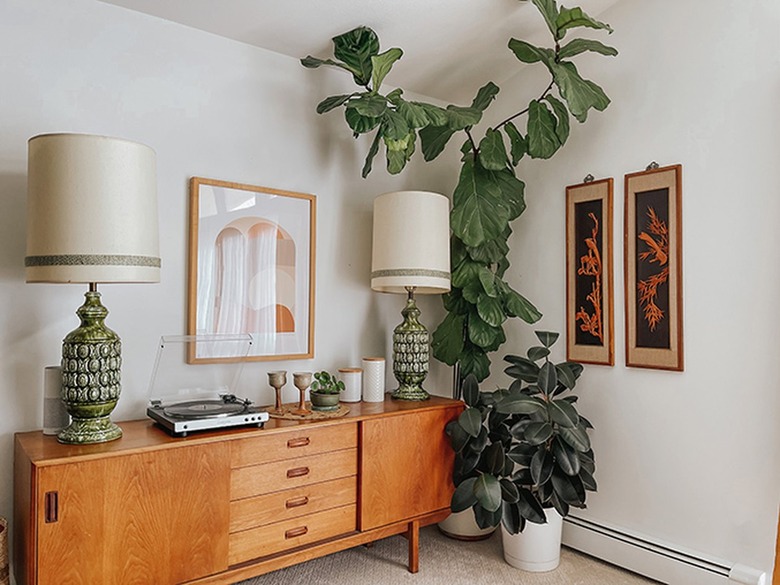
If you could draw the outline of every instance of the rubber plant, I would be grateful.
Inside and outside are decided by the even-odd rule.
[[[546,522],[545,508],[555,508],[561,516],[567,516],[571,507],[585,508],[586,491],[596,491],[594,456],[588,432],[592,424],[577,412],[575,405],[578,397],[571,393],[584,367],[574,362],[553,363],[549,360],[550,348],[558,338],[557,332],[536,332],[542,345],[531,347],[525,356],[508,355],[504,359],[511,364],[504,371],[514,379],[509,388],[480,393],[476,379],[472,374],[463,381],[463,394],[466,408],[459,417],[445,427],[456,453],[453,478],[456,488],[450,505],[454,513],[473,508],[477,524],[482,528],[494,527],[501,523],[510,534],[521,532],[527,521],[542,524]]]
[[[481,382],[489,375],[489,353],[498,349],[506,340],[503,325],[507,318],[516,317],[533,324],[542,316],[535,306],[507,283],[509,224],[525,211],[524,184],[514,171],[522,158],[549,159],[565,144],[570,132],[570,116],[582,124],[592,109],[603,111],[611,101],[601,88],[579,74],[573,59],[584,52],[593,52],[610,57],[618,51],[594,39],[566,39],[568,32],[582,27],[613,32],[609,26],[590,17],[582,9],[559,6],[555,0],[531,0],[541,15],[552,38],[550,47],[537,46],[513,37],[507,46],[522,64],[543,64],[550,74],[549,84],[523,109],[486,129],[480,138],[474,130],[497,95],[500,87],[490,81],[478,90],[470,106],[440,106],[420,101],[407,101],[400,87],[383,94],[383,81],[404,52],[398,47],[381,52],[376,32],[363,26],[333,38],[333,58],[324,59],[308,56],[300,61],[307,69],[330,65],[350,73],[358,89],[352,93],[330,96],[321,101],[315,110],[321,114],[343,107],[345,119],[355,138],[374,134],[361,172],[364,179],[371,171],[375,157],[383,146],[388,173],[400,174],[417,148],[418,138],[424,161],[433,161],[456,135],[461,136],[462,163],[458,182],[451,199],[451,251],[452,291],[442,297],[448,315],[433,333],[433,356],[449,365],[459,364],[461,380],[471,373]]]

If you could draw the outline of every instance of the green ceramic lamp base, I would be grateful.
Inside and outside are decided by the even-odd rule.
[[[401,312],[405,320],[394,329],[393,338],[393,373],[400,386],[391,395],[393,399],[419,401],[428,399],[430,395],[422,388],[422,384],[427,376],[429,364],[429,335],[427,329],[418,320],[420,312],[416,305],[414,298],[414,288],[407,288],[408,294],[407,304]]]
[[[108,416],[90,419],[74,419],[69,426],[62,430],[58,435],[58,441],[69,444],[88,444],[112,441],[122,437],[122,430],[119,426],[112,422]]]
[[[62,348],[62,382],[61,397],[73,422],[58,435],[58,440],[63,443],[74,444],[100,443],[115,440],[122,436],[122,430],[108,418],[118,402],[120,391],[121,343],[119,336],[103,324],[108,311],[100,302],[100,295],[95,284],[90,284],[90,290],[85,295],[85,303],[76,311],[81,320],[81,326],[64,337]]]

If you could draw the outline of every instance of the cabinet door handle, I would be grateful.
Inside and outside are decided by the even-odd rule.
[[[54,523],[58,521],[58,492],[56,491],[45,492],[44,505],[44,509],[45,523]]]
[[[289,539],[305,535],[308,531],[308,529],[305,525],[300,527],[295,528],[285,531],[285,539]]]
[[[310,471],[308,467],[300,467],[296,468],[288,469],[286,474],[288,478],[293,478],[300,477],[308,475]]]
[[[302,447],[306,446],[310,444],[310,437],[302,437],[300,438],[296,438],[288,440],[287,444],[288,448],[293,448]]]
[[[309,498],[306,496],[302,496],[304,497],[293,498],[286,501],[285,505],[287,509],[304,506],[309,503]]]

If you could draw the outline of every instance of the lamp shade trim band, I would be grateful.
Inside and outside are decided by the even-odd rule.
[[[64,266],[127,266],[161,268],[161,260],[159,257],[138,255],[82,254],[70,254],[66,255],[45,255],[29,256],[25,257],[25,267]]]
[[[434,270],[428,269],[387,269],[374,271],[371,274],[371,279],[389,277],[406,277],[410,276],[419,277],[441,278],[449,281],[451,272],[447,271]]]

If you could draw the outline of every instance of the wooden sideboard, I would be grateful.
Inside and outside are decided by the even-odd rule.
[[[15,435],[14,484],[14,568],[18,585],[120,585],[138,583],[205,585],[231,583],[396,534],[405,534],[409,542],[409,571],[417,572],[419,527],[443,520],[449,513],[453,454],[443,428],[463,410],[461,402],[435,397],[423,402],[354,403],[345,417],[315,422],[300,422],[271,419],[264,427],[197,433],[185,438],[172,438],[149,420],[120,423],[125,435],[115,442],[83,446],[63,445],[37,431]]]

